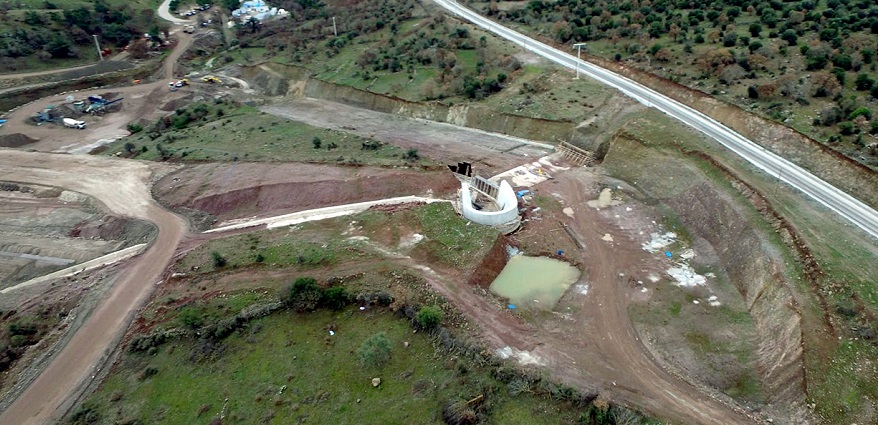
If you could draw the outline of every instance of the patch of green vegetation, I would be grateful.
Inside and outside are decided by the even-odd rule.
[[[97,53],[94,47],[92,35],[98,36],[103,48],[118,49],[147,32],[157,36],[164,23],[159,21],[154,13],[140,13],[145,9],[152,11],[160,4],[161,0],[140,0],[136,1],[104,0],[83,1],[73,0],[29,0],[14,2],[4,2],[0,10],[0,72],[22,72],[74,66],[97,60]]]
[[[670,314],[674,317],[679,317],[682,309],[682,304],[678,301],[673,301],[668,309]]]
[[[352,4],[333,1],[304,5],[305,13],[293,14],[285,21],[264,23],[254,32],[247,28],[240,28],[236,33],[242,52],[253,51],[249,61],[247,54],[233,53],[231,58],[248,62],[263,60],[306,67],[313,72],[313,78],[414,101],[446,99],[452,101],[478,99],[496,92],[512,79],[521,65],[513,55],[519,50],[516,46],[506,43],[474,26],[426,9],[417,2],[406,0],[391,5],[375,0],[369,0]],[[465,90],[464,80],[479,82],[495,81],[478,90]],[[337,35],[326,26],[325,16],[337,17]],[[506,74],[500,82],[499,74]]]
[[[370,251],[359,248],[357,244],[342,237],[338,229],[327,232],[313,226],[304,225],[294,230],[288,229],[269,230],[215,239],[191,251],[177,262],[176,266],[178,270],[203,274],[222,269],[229,269],[252,266],[262,266],[276,268],[291,268],[301,270],[329,266],[357,258],[370,258]],[[226,263],[218,268],[212,254],[216,253],[225,259]],[[338,221],[339,228],[343,229],[343,224]]]
[[[109,145],[104,154],[128,156],[146,160],[204,161],[288,161],[337,164],[361,164],[386,166],[411,164],[413,160],[400,148],[343,132],[318,128],[303,123],[265,114],[252,107],[221,100],[210,103],[196,103],[180,109],[148,126],[143,130]],[[427,160],[420,160],[419,164],[432,164]],[[313,140],[321,140],[318,146]]]
[[[427,239],[419,245],[426,245],[429,251],[436,259],[442,263],[464,269],[474,264],[480,258],[482,253],[491,248],[498,234],[495,229],[473,223],[457,215],[449,203],[432,203],[413,210]]]
[[[544,194],[539,194],[534,196],[533,200],[535,205],[536,205],[542,209],[549,211],[562,211],[563,206],[557,199],[552,196],[542,195]]]
[[[442,407],[453,400],[482,398],[470,404],[476,414],[486,418],[513,409],[519,423],[544,423],[575,424],[582,410],[565,402],[557,402],[526,393],[513,393],[504,383],[492,378],[489,368],[434,348],[426,333],[413,334],[407,323],[379,310],[358,311],[353,309],[340,312],[320,311],[303,315],[284,311],[255,321],[214,347],[206,348],[196,341],[187,339],[163,345],[155,355],[128,353],[102,386],[78,411],[78,418],[95,417],[108,422],[131,421],[190,424],[209,421],[222,415],[229,421],[244,422],[288,423],[304,420],[315,423],[362,423],[363,418],[380,423],[442,423]],[[354,353],[367,341],[374,339],[381,334],[386,341],[386,363],[375,366],[362,366]],[[195,354],[206,349],[212,350],[214,356],[205,360]],[[329,337],[326,324],[334,324],[335,333]],[[372,378],[380,378],[380,384],[374,388]]]

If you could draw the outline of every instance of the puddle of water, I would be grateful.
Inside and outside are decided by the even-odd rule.
[[[522,255],[517,255],[510,258],[507,264],[490,286],[490,290],[495,294],[509,299],[510,303],[523,307],[530,307],[547,310],[552,309],[569,287],[579,279],[580,275],[579,270],[567,263],[546,257],[529,257]]]

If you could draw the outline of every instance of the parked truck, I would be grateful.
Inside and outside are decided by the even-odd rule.
[[[72,119],[73,118],[63,118],[63,123],[65,127],[69,128],[84,129],[86,128],[86,124],[84,121]]]

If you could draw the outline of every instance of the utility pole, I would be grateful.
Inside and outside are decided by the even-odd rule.
[[[100,47],[97,37],[97,35],[93,35],[94,40],[96,48],[98,53],[99,59],[101,61],[103,61],[103,56]]]
[[[332,18],[333,26],[334,36],[336,37],[338,36],[337,32],[336,19],[334,15]]]
[[[577,54],[576,71],[576,75],[575,79],[579,80],[579,66],[581,54],[581,47],[585,46],[586,43],[576,43],[572,46],[577,49]]]

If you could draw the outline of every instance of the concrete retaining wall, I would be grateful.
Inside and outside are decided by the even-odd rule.
[[[463,216],[471,221],[484,225],[497,226],[505,224],[515,220],[518,216],[518,205],[517,198],[510,184],[505,180],[501,181],[497,199],[496,201],[500,210],[488,212],[476,210],[472,204],[470,185],[465,182],[462,183],[461,194],[461,209]]]

